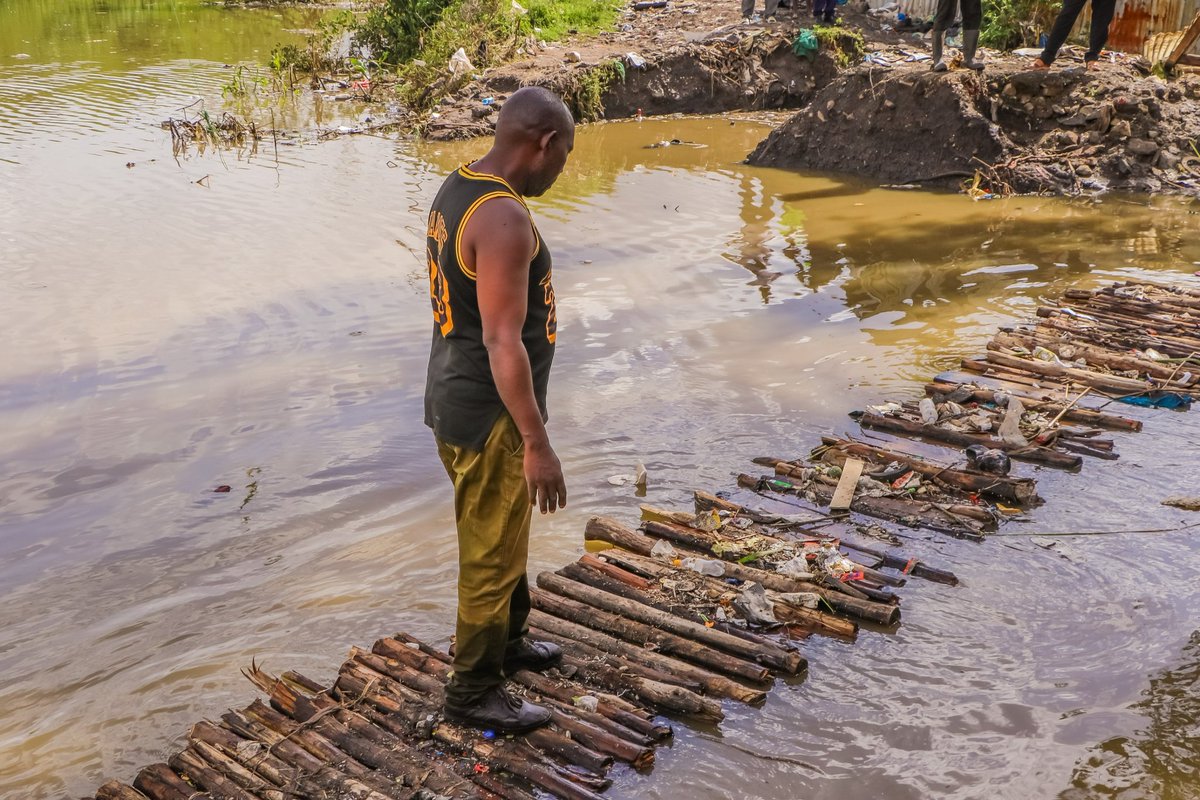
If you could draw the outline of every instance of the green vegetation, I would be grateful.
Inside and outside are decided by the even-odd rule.
[[[612,84],[625,79],[625,66],[622,61],[614,59],[602,63],[582,74],[568,90],[562,94],[577,121],[592,121],[602,118],[604,109],[601,97]]]
[[[400,96],[411,108],[426,109],[470,78],[464,73],[452,74],[447,66],[452,55],[461,47],[476,70],[509,60],[520,48],[538,40],[555,40],[572,33],[585,34],[611,27],[624,4],[621,0],[526,0],[527,9],[510,0],[388,0],[369,12],[354,28],[354,43],[360,52],[368,52],[377,63],[393,67],[401,81]],[[599,95],[618,75],[615,67],[604,66],[599,74],[580,83],[580,104],[594,116],[599,114]]]
[[[980,38],[981,43],[986,46],[1006,50],[1036,45],[1041,32],[1049,30],[1057,13],[1059,3],[1054,0],[983,0],[983,13],[984,23]]]
[[[822,49],[828,51],[834,59],[839,68],[847,68],[853,62],[859,59],[866,50],[865,41],[861,33],[856,30],[851,30],[839,25],[815,25],[812,29]]]
[[[528,12],[524,19],[525,27],[543,41],[555,41],[573,32],[590,33],[611,28],[617,19],[620,10],[625,4],[619,0],[531,0],[528,4]]]

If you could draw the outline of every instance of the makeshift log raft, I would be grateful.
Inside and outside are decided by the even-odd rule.
[[[876,518],[978,540],[1015,514],[1040,501],[1032,475],[1009,475],[1011,461],[1067,470],[1080,470],[1086,458],[1117,460],[1115,432],[1141,432],[1143,421],[1114,412],[1120,407],[1187,409],[1200,391],[1200,291],[1126,281],[1094,291],[1070,290],[1059,303],[1038,308],[1036,319],[1022,326],[1002,328],[988,344],[984,355],[961,360],[962,371],[942,372],[924,386],[926,397],[908,402],[879,404],[851,414],[862,429],[894,437],[872,445],[852,437],[827,438],[805,458],[760,457],[755,462],[774,469],[774,476],[740,476],[740,485],[766,493],[790,494],[803,499],[814,509]],[[958,451],[944,458],[929,457],[933,447]],[[982,452],[988,464],[976,460]]]
[[[980,541],[1012,514],[1040,502],[1033,477],[986,471],[957,455],[938,460],[903,446],[908,439],[955,450],[972,444],[1039,467],[1079,469],[1085,457],[1116,458],[1113,432],[1140,432],[1142,421],[1112,413],[1111,404],[1186,409],[1200,388],[1200,292],[1127,282],[1093,292],[1069,291],[1061,303],[1038,309],[1036,322],[998,332],[982,358],[963,360],[964,371],[938,374],[918,401],[869,407],[855,415],[862,427],[899,438],[870,444],[851,437],[827,437],[805,458],[759,457],[771,475],[738,477],[738,488],[722,496],[697,491],[688,512],[644,506],[638,529],[594,517],[584,531],[592,552],[557,571],[541,573],[532,592],[531,635],[564,647],[562,665],[541,674],[522,671],[508,677],[518,692],[553,711],[550,725],[522,736],[499,736],[446,723],[440,712],[451,655],[403,633],[380,640],[369,650],[354,648],[333,682],[325,686],[293,671],[274,676],[254,664],[244,672],[267,698],[192,727],[182,751],[139,772],[130,785],[113,780],[96,791],[95,800],[281,800],[336,797],[356,800],[474,798],[596,800],[624,770],[647,770],[677,721],[721,722],[726,703],[760,704],[776,679],[797,680],[809,670],[797,644],[813,634],[853,640],[860,632],[896,629],[909,577],[955,586],[955,574],[890,549],[901,541],[871,518]],[[768,508],[754,508],[755,497],[769,497]]]
[[[801,678],[809,666],[796,644],[814,634],[853,640],[863,625],[886,630],[900,624],[900,596],[894,592],[912,576],[953,586],[958,580],[952,573],[859,543],[845,545],[834,536],[697,491],[694,513],[642,507],[646,521],[636,530],[598,516],[587,523],[585,540],[604,548],[558,570],[539,574],[532,592],[531,636],[563,646],[563,664],[542,674],[522,670],[508,677],[518,693],[552,710],[550,725],[522,736],[500,736],[447,723],[441,716],[444,688],[452,670],[452,656],[404,633],[381,639],[369,650],[354,648],[333,682],[325,686],[293,671],[274,676],[255,664],[243,672],[267,697],[215,721],[194,724],[184,748],[165,762],[143,768],[129,785],[113,780],[96,791],[97,800],[233,800],[346,797],[358,800],[475,798],[595,800],[611,783],[614,764],[641,771],[653,766],[656,746],[671,739],[673,719],[720,723],[725,702],[761,704],[774,680]]]

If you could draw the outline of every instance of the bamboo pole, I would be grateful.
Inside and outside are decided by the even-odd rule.
[[[796,674],[802,667],[805,661],[796,653],[777,646],[770,647],[760,646],[649,606],[545,571],[536,578],[539,587],[553,592],[661,629],[740,657],[748,657],[789,674]]]
[[[915,558],[910,558],[876,549],[872,546],[847,538],[844,533],[839,533],[837,538],[843,546],[878,558],[883,566],[900,569],[906,574],[949,585],[957,585],[958,579],[953,573],[926,565]],[[693,496],[698,511],[716,508],[732,513],[745,515],[760,525],[770,525],[777,524],[769,514],[729,501],[721,499],[707,493],[696,491]]]
[[[823,455],[827,463],[838,463],[850,456],[866,459],[874,464],[886,465],[894,461],[903,464],[925,478],[946,484],[960,491],[980,494],[1002,500],[1026,505],[1039,500],[1036,490],[1036,483],[1032,479],[1000,476],[935,463],[902,453],[877,447],[863,443],[828,437],[822,437],[823,445],[829,449]],[[837,456],[837,461],[831,462],[825,457],[832,453]]]
[[[691,639],[679,636],[562,596],[536,590],[530,592],[534,607],[546,613],[602,631],[622,640],[645,647],[653,644],[656,652],[669,656],[681,658],[695,664],[730,676],[757,683],[770,682],[770,672],[761,665],[715,649]]]
[[[277,732],[245,712],[231,711],[222,716],[222,721],[227,727],[245,738],[260,742],[267,748],[267,753],[301,774],[309,776],[318,785],[335,793],[343,793],[364,800],[388,800],[391,796],[389,786],[379,787],[377,780],[363,781],[345,772],[339,762],[329,763],[314,755],[295,741]]]
[[[588,787],[571,782],[553,770],[549,761],[527,755],[535,751],[523,748],[521,738],[512,741],[498,740],[490,743],[475,734],[469,734],[461,727],[442,722],[431,727],[432,736],[441,743],[486,763],[491,762],[529,781],[543,790],[577,800],[593,800],[596,796]],[[361,663],[343,669],[336,685],[345,695],[364,697],[378,708],[404,718],[410,727],[424,725],[432,710],[436,709],[441,698],[430,698],[406,689],[396,677],[412,672],[411,668],[397,662],[389,662],[387,674],[374,673],[389,680],[364,680],[363,673],[374,672]],[[573,764],[573,758],[579,758],[583,748],[560,736],[524,737],[527,741],[536,742]],[[577,764],[578,768],[596,776],[595,771]]]
[[[858,422],[863,428],[881,430],[919,437],[937,442],[958,446],[978,444],[1006,451],[1012,459],[1022,460],[1068,470],[1080,469],[1083,458],[1040,447],[1018,447],[991,436],[954,431],[898,417],[883,416],[867,412],[860,415]]]
[[[132,787],[115,780],[111,780],[100,787],[97,791],[95,796],[96,800],[147,800],[146,796]]]
[[[1082,407],[1066,408],[1065,402],[1043,400],[1024,393],[1006,392],[1010,396],[1020,399],[1024,407],[1028,410],[1051,414],[1066,410],[1063,419],[1083,424],[1115,430],[1139,432],[1143,426],[1140,421]],[[962,386],[969,386],[972,381],[943,381],[941,376],[925,386],[926,393],[932,396],[949,394]],[[995,403],[997,391],[981,386],[974,386],[968,402],[985,403]]]
[[[143,768],[136,777],[133,784],[135,788],[152,800],[192,800],[196,798],[210,796],[201,793],[172,770],[167,764],[157,763]]]
[[[189,747],[171,756],[168,760],[168,764],[179,773],[188,776],[189,780],[201,788],[224,800],[260,800],[233,781],[223,775],[215,769],[194,749]]]
[[[735,578],[742,581],[758,583],[768,590],[784,593],[808,592],[817,594],[837,612],[884,625],[892,625],[899,621],[899,613],[895,606],[861,598],[848,596],[845,589],[833,590],[812,581],[805,581],[773,572],[745,566],[725,554],[717,556],[725,561],[726,576]],[[625,558],[625,562],[648,571],[656,570],[660,576],[670,568],[644,556],[634,555]],[[838,622],[830,624],[823,612],[808,616],[810,620],[840,636],[846,635],[845,626]],[[669,535],[677,527],[658,523],[647,523],[647,531]],[[712,546],[717,541],[714,536],[710,541],[692,549],[699,554],[704,553],[711,554]],[[768,544],[784,541],[764,535]],[[730,589],[714,582],[714,588]],[[613,558],[622,559],[621,553],[614,553]],[[698,535],[705,532],[693,531]]]
[[[530,614],[530,624],[549,632],[586,642],[604,651],[618,655],[627,660],[648,665],[664,671],[672,671],[686,678],[697,681],[708,694],[751,704],[765,700],[766,693],[762,690],[748,687],[717,673],[624,642],[616,638],[575,623],[534,610]],[[545,589],[587,595],[590,588],[549,573],[542,573],[539,577],[539,586]],[[612,603],[613,607],[620,608],[620,603]],[[624,598],[613,598],[620,601]]]

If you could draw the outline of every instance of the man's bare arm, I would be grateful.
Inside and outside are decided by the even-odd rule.
[[[474,265],[484,341],[495,383],[502,401],[516,424],[525,444],[524,468],[531,504],[538,505],[543,514],[566,506],[566,490],[560,462],[552,448],[536,401],[529,358],[521,336],[527,312],[530,261],[535,251],[536,241],[527,212],[515,199],[499,198],[482,204],[471,217],[463,233],[463,245],[459,257]]]

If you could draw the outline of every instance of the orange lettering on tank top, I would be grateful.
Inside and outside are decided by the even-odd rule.
[[[447,336],[453,330],[454,325],[450,302],[448,284],[440,268],[440,254],[448,238],[448,234],[443,216],[439,211],[434,211],[430,214],[427,232],[427,251],[429,266],[430,296],[434,320],[443,336]]]

